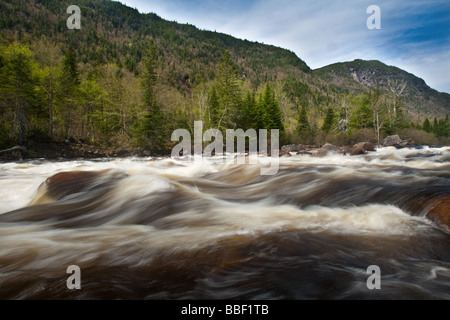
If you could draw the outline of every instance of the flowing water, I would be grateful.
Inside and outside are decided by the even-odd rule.
[[[185,160],[132,158],[50,162],[44,160],[0,164],[0,299],[393,299],[450,299],[450,233],[447,227],[424,217],[435,199],[450,196],[450,148],[424,148],[412,149],[383,148],[374,153],[358,157],[331,155],[326,157],[298,156],[280,159],[279,173],[268,177],[260,174],[261,165],[243,165],[219,164],[212,160],[196,163]],[[70,275],[65,272],[71,264],[81,268],[81,290],[69,290],[65,283]],[[381,269],[381,290],[369,290],[367,268],[374,265]],[[63,172],[76,173],[53,177],[43,184],[46,179]]]

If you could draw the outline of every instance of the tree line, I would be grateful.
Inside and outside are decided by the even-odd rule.
[[[78,141],[115,148],[141,147],[153,151],[167,151],[173,144],[170,140],[171,132],[179,128],[185,128],[193,132],[194,121],[204,121],[204,129],[280,129],[282,143],[326,143],[329,139],[338,144],[345,144],[365,133],[368,139],[378,142],[385,136],[408,128],[439,137],[449,137],[449,119],[425,120],[423,124],[411,123],[403,106],[401,94],[395,92],[383,93],[378,88],[356,96],[344,95],[333,105],[333,100],[323,100],[324,92],[318,93],[300,81],[291,78],[277,81],[266,81],[257,87],[242,75],[230,52],[225,51],[212,79],[195,85],[189,84],[190,92],[179,90],[162,75],[168,71],[162,68],[163,57],[152,39],[148,41],[141,60],[136,66],[136,73],[114,62],[86,63],[78,59],[76,48],[70,45],[64,47],[44,38],[29,44],[17,42],[0,44],[0,148],[6,148],[16,145],[26,145],[29,140],[61,140]],[[190,78],[184,78],[179,81],[189,82]]]
[[[207,126],[221,129],[230,128],[283,128],[282,116],[276,99],[269,84],[265,85],[262,93],[257,96],[256,91],[246,90],[247,99],[243,100],[243,85],[237,74],[237,69],[232,61],[230,53],[226,50],[222,62],[219,66],[217,79],[209,85],[205,99],[189,103],[185,99],[174,108],[165,104],[160,75],[158,49],[150,39],[139,68],[138,76],[113,63],[108,63],[96,66],[80,64],[77,60],[75,48],[68,46],[63,53],[59,46],[47,40],[41,40],[30,46],[16,42],[0,46],[0,116],[1,120],[0,139],[2,147],[26,144],[29,139],[80,140],[112,147],[142,147],[154,151],[165,150],[170,143],[170,131],[179,128],[192,126],[194,120],[203,120]]]

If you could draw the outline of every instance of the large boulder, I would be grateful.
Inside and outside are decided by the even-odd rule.
[[[442,199],[436,206],[427,213],[426,217],[431,220],[437,223],[439,223],[445,225],[449,228],[450,228],[450,196],[446,196],[448,197]]]
[[[341,146],[340,148],[341,152],[343,155],[347,155],[352,153],[352,147],[350,146]]]
[[[47,179],[39,186],[38,193],[32,201],[30,205],[43,204],[59,200],[67,196],[82,192],[90,192],[104,188],[113,187],[115,182],[124,178],[129,175],[121,171],[109,170],[105,170],[103,171],[81,171],[65,172],[59,173]]]
[[[385,147],[391,147],[391,146],[395,147],[399,147],[403,145],[404,141],[397,135],[392,135],[394,136],[388,136],[385,140],[384,138],[383,145]]]
[[[326,156],[331,153],[341,153],[341,149],[340,148],[328,143],[318,150],[317,155],[317,156],[321,157]]]
[[[286,145],[281,148],[280,152],[280,156],[285,156],[290,157],[293,153],[294,155],[305,150],[305,147],[302,145],[297,145],[293,144],[291,145]]]
[[[351,156],[362,155],[363,155],[370,151],[375,151],[375,148],[373,144],[369,142],[361,142],[363,143],[359,143],[353,146],[351,152]]]

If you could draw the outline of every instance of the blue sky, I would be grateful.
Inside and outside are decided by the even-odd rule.
[[[337,62],[350,61],[355,59],[376,60],[399,67],[424,79],[430,86],[439,91],[450,93],[450,0],[402,0],[398,1],[374,0],[199,0],[120,0],[126,5],[137,8],[141,13],[153,12],[167,20],[192,24],[201,29],[216,31],[228,34],[238,38],[261,42],[286,48],[294,52],[313,69]],[[378,5],[381,10],[381,30],[368,30],[366,22],[370,15],[365,12],[370,5]]]

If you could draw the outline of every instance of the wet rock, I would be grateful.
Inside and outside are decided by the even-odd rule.
[[[350,146],[342,146],[343,147],[340,147],[341,152],[344,156],[345,155],[351,154],[352,150],[352,147]]]
[[[353,156],[359,155],[363,155],[370,151],[375,151],[375,148],[373,144],[369,142],[363,142],[357,144],[352,147],[351,154]]]
[[[357,144],[356,143],[355,147],[361,147],[364,151],[368,152],[375,151],[375,145],[370,142],[362,142]]]
[[[305,146],[301,145],[302,144],[298,145],[292,144],[291,145],[287,145],[282,147],[280,151],[280,156],[284,156],[289,157],[293,155],[296,155],[306,150]]]
[[[358,146],[354,146],[352,149],[350,156],[351,154],[351,156],[364,155],[367,153],[364,149],[364,148]]]
[[[434,208],[430,210],[426,216],[429,219],[437,223],[445,225],[449,228],[450,228],[450,196],[448,196],[445,198],[437,204]]]
[[[403,144],[403,140],[397,135],[392,135],[394,136],[388,136],[383,142],[383,146],[388,147],[392,146],[395,147],[399,147]]]
[[[403,147],[412,146],[416,145],[415,141],[410,139],[406,140],[403,140],[401,144],[400,143],[400,147]]]
[[[317,156],[321,157],[326,156],[330,153],[341,153],[341,149],[340,148],[328,143],[318,150],[317,155]]]
[[[85,171],[76,171],[59,173],[49,178],[40,185],[37,196],[33,200],[31,204],[33,205],[46,203],[64,198],[65,196],[96,189],[100,189],[113,184],[115,182],[127,176],[127,174],[120,171],[107,170],[103,171],[97,171],[93,172]]]

